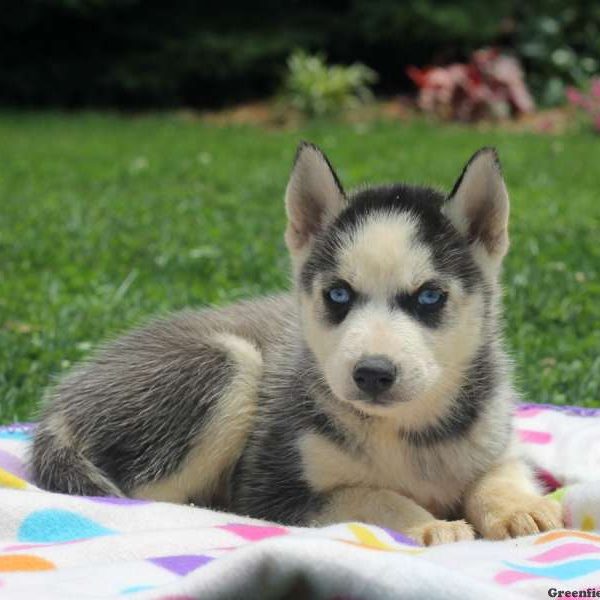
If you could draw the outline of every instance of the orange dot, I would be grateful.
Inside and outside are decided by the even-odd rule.
[[[56,568],[53,563],[43,558],[32,555],[4,555],[0,557],[0,572],[33,571],[41,571],[52,570]]]
[[[596,534],[573,530],[557,530],[539,536],[534,542],[534,544],[539,544],[551,542],[559,539],[572,537],[577,538],[594,541],[600,541],[600,535]]]

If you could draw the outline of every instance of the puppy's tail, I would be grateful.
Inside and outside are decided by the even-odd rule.
[[[68,443],[62,443],[57,435],[40,425],[35,435],[30,460],[30,467],[34,483],[43,489],[53,492],[75,495],[92,496],[117,496],[122,498],[125,494],[109,478],[102,470],[95,465],[78,450]]]

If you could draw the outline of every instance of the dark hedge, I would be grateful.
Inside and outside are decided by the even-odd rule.
[[[380,73],[380,92],[408,88],[405,72],[406,64],[422,64],[461,58],[476,47],[493,42],[513,40],[519,4],[514,0],[461,0],[454,2],[439,0],[339,0],[318,2],[313,0],[208,3],[201,0],[22,0],[5,4],[0,12],[0,103],[27,106],[111,106],[130,107],[188,105],[208,107],[274,92],[281,81],[286,58],[294,48],[325,51],[330,61],[343,62],[362,61]],[[533,3],[542,8],[553,1]]]

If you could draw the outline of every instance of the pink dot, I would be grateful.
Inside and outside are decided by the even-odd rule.
[[[586,554],[596,554],[599,549],[597,545],[585,543],[566,543],[551,549],[538,555],[529,558],[528,560],[543,563],[550,563],[568,559]]]
[[[245,524],[238,524],[233,523],[221,526],[220,528],[234,533],[247,540],[252,541],[258,541],[267,538],[284,535],[288,533],[287,529],[281,527],[267,526],[261,526]]]
[[[522,580],[533,579],[537,578],[537,576],[532,574],[526,573],[517,572],[517,571],[506,570],[498,573],[494,578],[496,582],[502,585],[508,585]]]
[[[517,418],[532,418],[536,416],[541,413],[547,412],[546,409],[536,407],[532,406],[519,406],[516,410]]]
[[[520,440],[525,443],[538,444],[549,444],[552,440],[552,435],[547,432],[533,430],[523,429],[516,430]]]

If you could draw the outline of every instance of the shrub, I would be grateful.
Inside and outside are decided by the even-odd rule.
[[[566,91],[567,98],[572,105],[577,107],[585,112],[592,120],[592,128],[598,133],[600,133],[600,77],[591,80],[588,87],[589,91],[585,93],[573,87],[568,87]]]
[[[411,85],[403,73],[407,64],[447,63],[464,59],[476,48],[501,41],[513,47],[523,63],[534,94],[544,105],[563,101],[565,85],[581,86],[598,71],[600,52],[600,3],[589,0],[487,0],[306,0],[289,3],[273,0],[252,3],[230,0],[219,4],[189,0],[28,0],[13,2],[0,19],[0,104],[77,106],[86,105],[214,105],[269,94],[276,90],[285,74],[285,60],[295,48],[325,52],[333,62],[348,63],[357,60],[375,67],[380,78],[378,90],[396,92]]]
[[[193,106],[215,105],[269,94],[277,90],[285,74],[286,58],[297,48],[325,52],[333,63],[360,61],[375,67],[380,77],[380,90],[397,92],[399,86],[409,87],[407,78],[397,79],[408,63],[423,64],[440,56],[452,60],[497,36],[502,18],[511,13],[511,0],[492,0],[484,4],[477,0],[307,0],[289,3],[273,0],[251,3],[232,0],[216,4],[189,0],[70,0],[20,0],[4,11],[0,23],[0,104],[77,106],[88,105],[150,106],[187,104]]]
[[[564,103],[566,86],[582,87],[593,75],[600,73],[600,3],[587,0],[534,0],[520,4],[515,23],[515,47],[526,67],[528,81],[537,100],[545,107]]]
[[[473,53],[469,62],[451,64],[445,67],[430,67],[423,69],[409,67],[406,72],[419,88],[418,104],[421,110],[438,116],[445,119],[464,121],[474,121],[486,118],[503,118],[530,112],[534,109],[534,104],[523,79],[523,74],[519,64],[515,58],[502,54],[496,49],[482,49]]]
[[[372,94],[369,86],[375,82],[377,77],[376,73],[365,65],[356,63],[350,66],[334,65],[330,66],[326,64],[325,58],[323,54],[310,55],[301,50],[297,50],[288,58],[288,71],[284,86],[284,93],[294,107],[309,116],[333,115],[366,102],[372,99]]]

